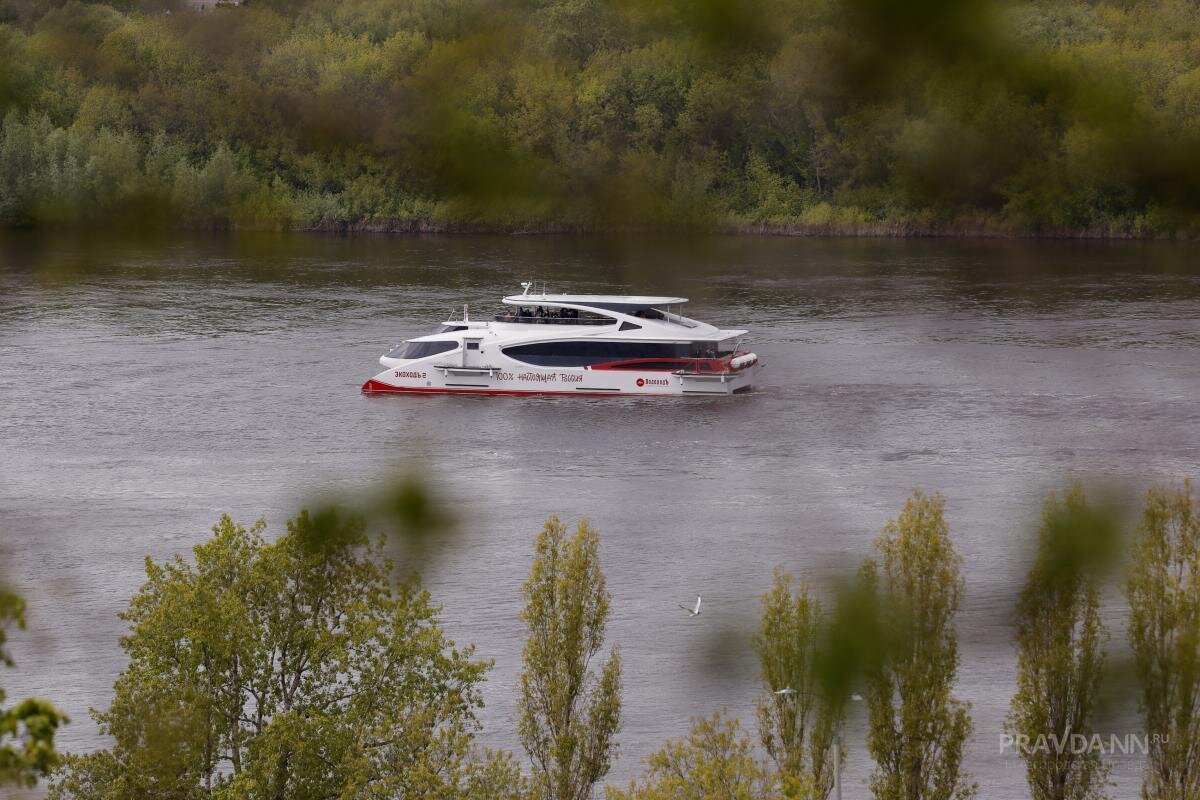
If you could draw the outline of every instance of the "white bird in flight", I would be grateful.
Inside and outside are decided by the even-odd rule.
[[[694,608],[690,608],[681,604],[678,606],[689,613],[689,617],[695,617],[699,615],[701,610],[701,597],[697,596]]]

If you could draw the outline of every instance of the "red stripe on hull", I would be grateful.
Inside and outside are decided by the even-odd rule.
[[[366,394],[457,394],[515,396],[538,395],[602,396],[682,396],[677,394],[657,393],[644,393],[624,391],[591,391],[579,390],[570,392],[562,391],[484,389],[458,389],[423,387],[396,387],[371,379],[364,384],[361,391]]]

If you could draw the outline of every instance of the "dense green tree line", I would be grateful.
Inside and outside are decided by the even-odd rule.
[[[934,3],[864,0],[267,0],[197,12],[167,0],[85,3],[75,0],[0,0],[0,224],[13,225],[95,222],[103,224],[414,229],[489,227],[537,229],[691,225],[871,232],[967,231],[1080,232],[1139,235],[1195,233],[1200,183],[1200,9],[1186,0],[946,0]]]

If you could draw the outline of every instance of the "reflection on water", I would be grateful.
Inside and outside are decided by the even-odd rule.
[[[622,645],[627,678],[623,755],[611,778],[623,783],[663,738],[682,734],[687,716],[726,707],[750,721],[754,673],[749,651],[712,655],[705,631],[747,623],[776,563],[812,580],[859,559],[914,486],[944,491],[967,582],[960,694],[973,703],[976,726],[969,763],[987,798],[1024,795],[1023,773],[999,755],[998,736],[1014,683],[1007,610],[1023,567],[1018,538],[1038,516],[1042,491],[1075,474],[1145,481],[1195,472],[1200,454],[1200,275],[1194,247],[1170,244],[758,239],[707,237],[685,239],[517,237],[345,238],[287,235],[129,240],[10,235],[0,245],[0,505],[8,573],[29,593],[31,632],[15,641],[21,669],[0,676],[11,695],[49,694],[73,716],[65,746],[84,749],[99,742],[84,709],[105,703],[120,666],[118,613],[142,580],[141,558],[179,553],[201,539],[222,510],[247,521],[264,513],[277,531],[304,491],[358,488],[402,464],[425,467],[464,530],[429,577],[453,635],[497,661],[487,689],[486,742],[515,748],[515,677],[520,660],[519,587],[528,569],[532,537],[548,513],[590,517],[598,529],[615,609],[610,638]],[[357,389],[389,346],[430,329],[464,301],[484,313],[530,278],[559,291],[667,294],[691,297],[694,316],[727,327],[747,327],[766,367],[761,388],[748,396],[722,399],[362,397]],[[847,768],[848,786],[860,786],[867,772],[859,717]],[[705,595],[702,624],[682,624],[675,604]],[[1119,794],[1133,795],[1140,767],[1134,760],[1118,763]],[[1114,603],[1107,615],[1119,627],[1124,611]]]

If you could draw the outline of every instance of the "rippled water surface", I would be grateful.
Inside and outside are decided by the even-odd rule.
[[[999,751],[999,733],[1015,681],[1006,608],[1023,571],[1021,537],[1038,515],[1042,494],[1072,474],[1144,484],[1196,472],[1200,453],[1200,250],[1179,245],[766,239],[330,238],[299,235],[142,241],[17,237],[0,242],[0,553],[5,574],[30,597],[29,631],[14,642],[20,668],[0,673],[10,697],[48,694],[73,716],[62,743],[71,750],[103,743],[85,709],[105,705],[122,662],[118,614],[141,583],[143,557],[161,559],[192,547],[225,510],[246,523],[264,515],[276,532],[308,494],[374,485],[395,470],[420,466],[461,522],[461,532],[427,577],[453,636],[496,662],[487,683],[484,741],[515,748],[514,686],[520,658],[519,589],[529,567],[531,539],[548,513],[589,518],[602,534],[602,556],[613,600],[610,640],[621,645],[626,667],[622,754],[610,778],[623,784],[665,737],[683,734],[688,716],[727,707],[753,726],[755,665],[744,648],[715,651],[710,632],[750,624],[775,564],[817,583],[857,561],[916,486],[945,493],[953,536],[964,559],[968,596],[959,622],[964,654],[958,693],[972,703],[976,725],[968,762],[985,798],[1024,797],[1023,772]],[[528,278],[548,282],[550,290],[690,296],[692,315],[726,327],[747,327],[766,366],[763,386],[747,396],[702,399],[363,397],[357,390],[389,345],[425,332],[463,302],[482,313]],[[847,798],[866,795],[862,714],[848,721]],[[1118,797],[1137,793],[1138,760],[1117,762]],[[675,606],[704,594],[705,614],[690,621]],[[1125,615],[1116,601],[1106,613],[1119,638]],[[1114,720],[1115,733],[1139,732],[1135,719]]]

